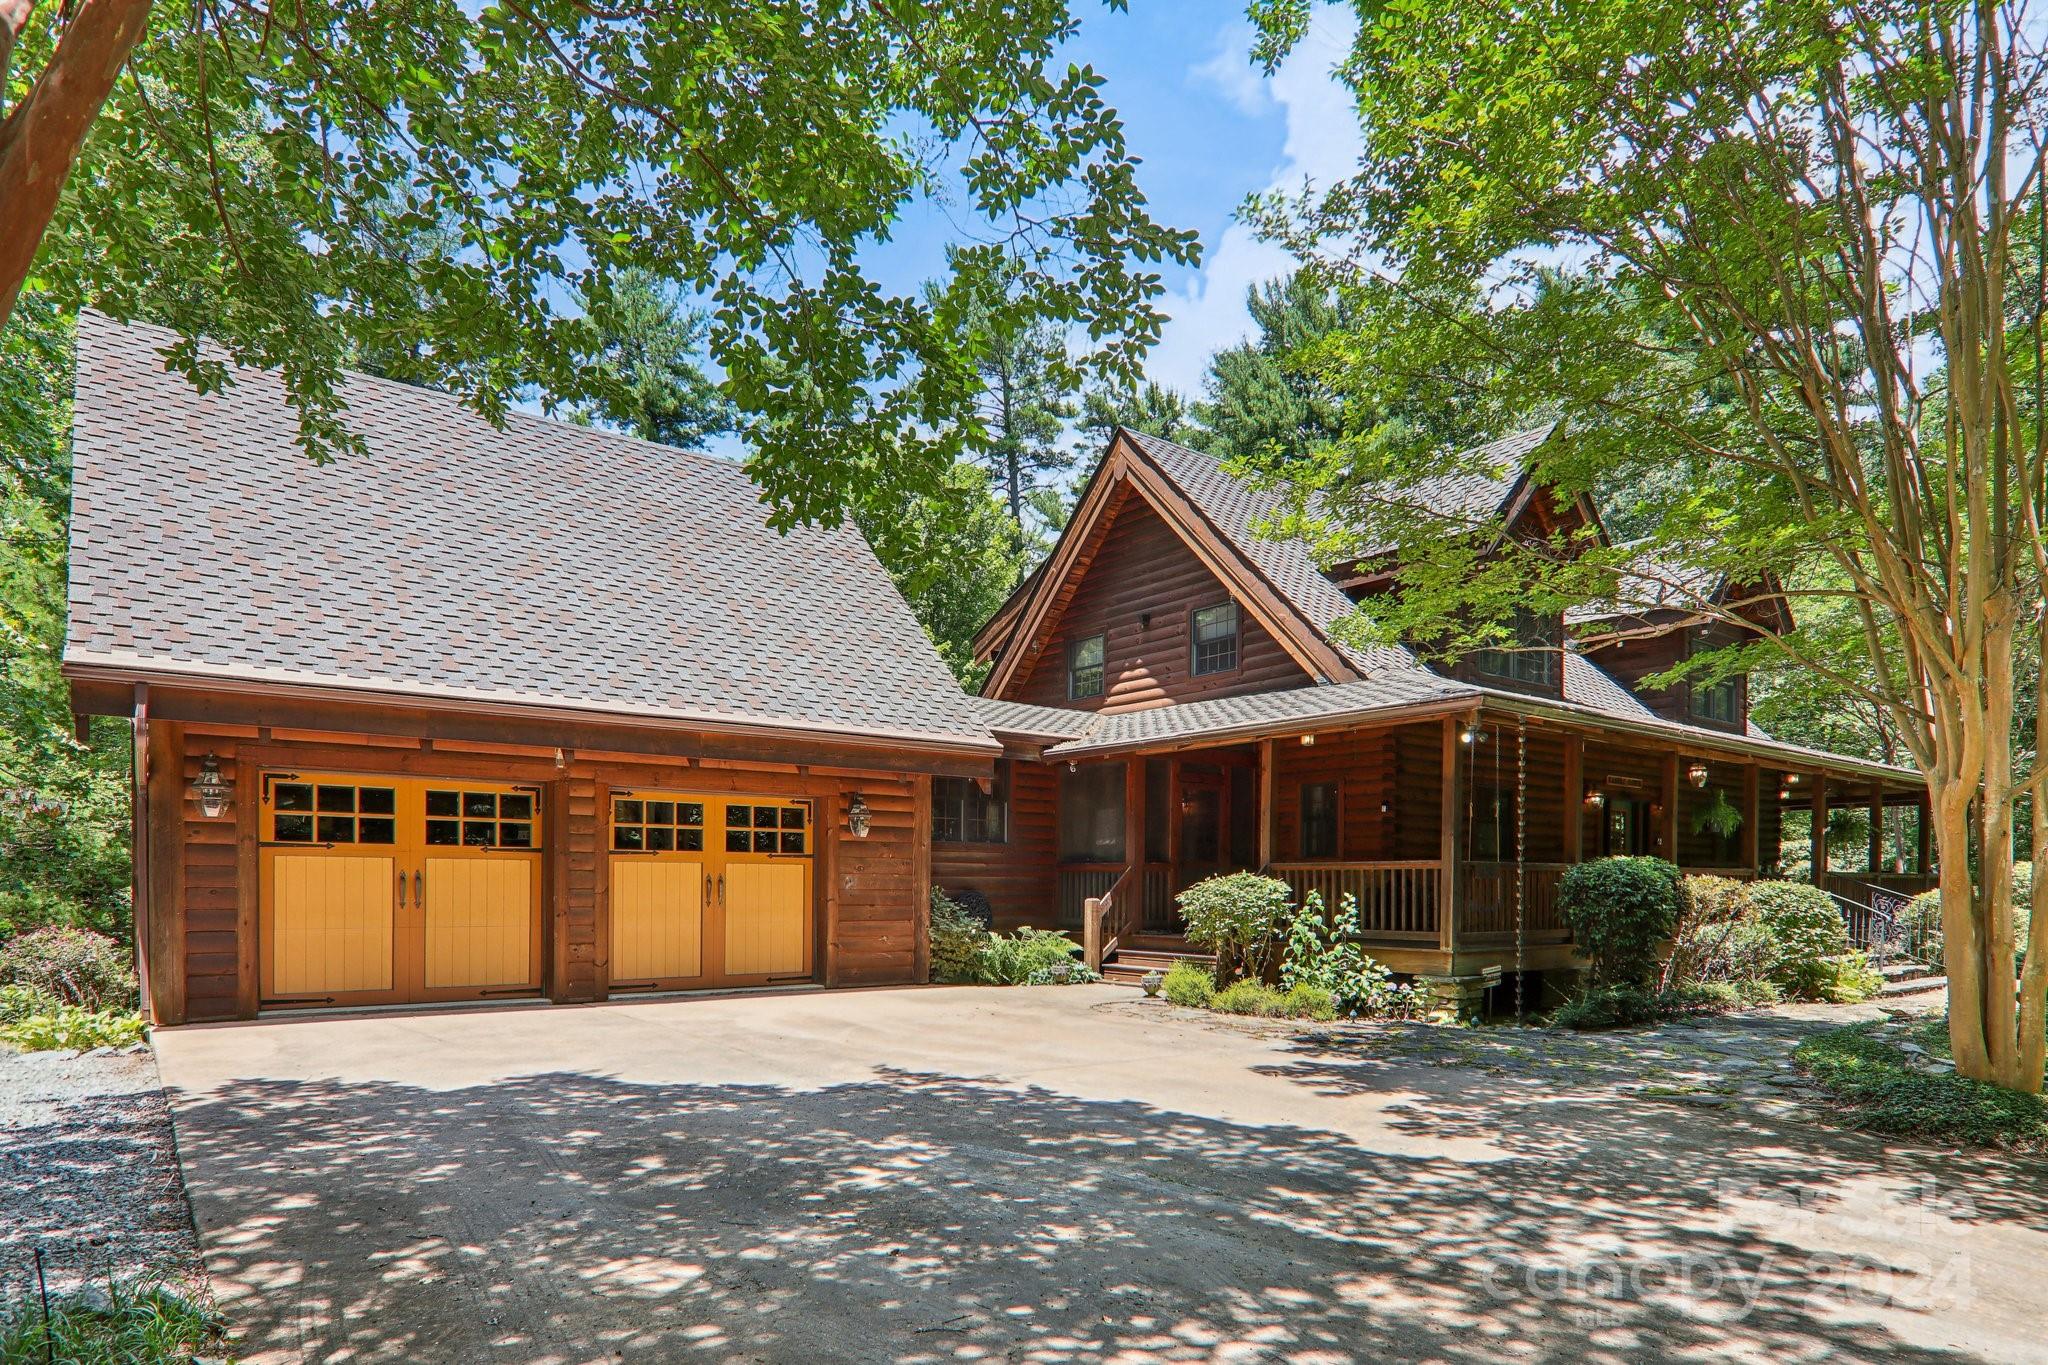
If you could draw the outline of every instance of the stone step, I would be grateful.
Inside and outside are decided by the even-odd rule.
[[[1919,979],[1938,975],[1937,969],[1927,964],[1913,960],[1896,960],[1880,965],[1879,972],[1889,981]]]
[[[1889,999],[1933,993],[1947,990],[1948,983],[1945,976],[1921,975],[1888,980],[1881,989],[1879,997]]]
[[[1192,952],[1176,952],[1157,950],[1119,950],[1111,959],[1109,965],[1127,966],[1141,970],[1158,970],[1163,972],[1182,962],[1193,962],[1206,966],[1214,966],[1214,955]]]

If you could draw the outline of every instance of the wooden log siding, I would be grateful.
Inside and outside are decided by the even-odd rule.
[[[1742,810],[1745,799],[1743,767],[1735,763],[1709,761],[1709,782],[1704,789],[1694,787],[1685,772],[1692,760],[1682,757],[1678,823],[1679,863],[1684,868],[1718,869],[1742,867],[1744,833],[1739,829],[1724,848],[1713,832],[1693,827],[1701,812],[1711,807],[1718,792],[1738,811]]]
[[[545,812],[542,989],[557,1002],[604,998],[608,976],[608,793],[615,788],[798,795],[817,799],[816,874],[820,980],[846,984],[904,984],[921,979],[928,888],[929,778],[897,772],[702,759],[694,762],[634,753],[565,750],[559,768],[552,748],[522,745],[216,724],[182,725],[183,771],[161,774],[161,782],[179,782],[180,826],[175,904],[151,906],[152,916],[171,915],[183,931],[172,968],[184,979],[183,1014],[160,1023],[249,1018],[259,1009],[257,956],[259,775],[262,768],[396,774],[539,783]],[[230,815],[204,819],[189,791],[207,752],[216,754],[236,785]],[[870,837],[858,841],[845,833],[846,811],[855,792],[864,795],[872,814]]]
[[[1633,749],[1588,739],[1585,751],[1584,782],[1587,792],[1600,791],[1612,799],[1619,797],[1662,805],[1663,757],[1655,750]],[[1581,806],[1580,817],[1582,821],[1584,859],[1590,861],[1602,855],[1606,809]],[[1655,847],[1657,821],[1648,819],[1649,854],[1670,858],[1671,850]]]
[[[1002,844],[932,843],[932,881],[945,891],[976,890],[988,898],[994,910],[996,929],[1008,932],[1025,925],[1053,928],[1057,834],[1056,806],[1057,770],[1041,762],[1017,761],[1010,764],[1010,801],[1008,841]]]
[[[1191,672],[1191,612],[1228,599],[1226,588],[1140,495],[1131,492],[1113,512],[1097,548],[1078,565],[1037,656],[1004,691],[1004,699],[1111,712],[1134,710],[1164,704],[1306,686],[1314,681],[1240,603],[1239,663],[1235,670],[1198,676]],[[1105,637],[1104,691],[1098,699],[1068,700],[1067,652],[1073,642],[1099,634]]]

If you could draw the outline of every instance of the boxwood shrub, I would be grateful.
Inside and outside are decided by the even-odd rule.
[[[1572,932],[1576,951],[1590,962],[1596,983],[1642,986],[1656,975],[1660,950],[1678,923],[1680,904],[1680,871],[1674,864],[1654,857],[1611,857],[1572,866],[1560,881],[1559,907]]]

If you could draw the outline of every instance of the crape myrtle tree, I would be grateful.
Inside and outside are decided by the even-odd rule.
[[[280,369],[298,410],[302,445],[315,459],[358,452],[336,385],[347,356],[404,354],[418,380],[461,393],[490,417],[527,391],[563,407],[626,408],[632,367],[601,363],[606,341],[580,302],[613,297],[622,273],[637,267],[700,298],[710,314],[708,346],[778,523],[842,517],[865,497],[939,488],[959,454],[985,438],[968,323],[1050,324],[1075,337],[1077,371],[1130,377],[1159,330],[1157,261],[1193,262],[1195,238],[1151,219],[1118,118],[1095,71],[1054,57],[1078,23],[1070,0],[873,0],[715,0],[681,7],[538,0],[150,4],[150,0],[0,0],[0,327],[30,281],[62,302],[170,323],[183,337],[166,360],[201,387],[227,381],[212,335],[234,360]],[[862,250],[938,205],[960,233],[936,295],[891,292],[862,265]],[[450,232],[459,246],[395,272],[378,233]]]
[[[1502,542],[1498,525],[1454,536],[1411,495],[1420,478],[1461,468],[1442,442],[1404,422],[1350,420],[1342,437],[1284,467],[1296,481],[1295,520],[1337,558],[1365,543],[1393,546],[1404,589],[1368,605],[1356,629],[1463,649],[1506,641],[1513,613],[1662,586],[1706,619],[1740,623],[1741,600],[1719,604],[1688,588],[1701,572],[1746,584],[1775,573],[1805,625],[1781,640],[1754,636],[1691,665],[1703,674],[1751,665],[1775,653],[1879,710],[1927,783],[1937,844],[1953,1053],[1961,1074],[2029,1092],[2042,1089],[2048,974],[2048,878],[2035,883],[2028,942],[2016,942],[2012,868],[2016,809],[2040,846],[2048,803],[2032,799],[2048,771],[2015,760],[2039,749],[2039,640],[2048,567],[2048,429],[2042,426],[2047,269],[2041,256],[2044,23],[2039,5],[1601,0],[1509,11],[1454,0],[1359,3],[1360,31],[1339,73],[1354,96],[1366,144],[1357,175],[1316,192],[1250,206],[1259,226],[1345,286],[1357,322],[1315,356],[1352,415],[1386,411],[1420,392],[1500,430],[1534,415],[1561,419],[1563,435],[1538,451],[1539,477],[1624,500],[1641,538],[1628,545]],[[1309,0],[1260,0],[1258,57],[1275,64],[1305,33]]]

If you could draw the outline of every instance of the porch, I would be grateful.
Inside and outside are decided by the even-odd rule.
[[[1578,862],[1616,854],[1655,854],[1689,871],[1741,879],[1786,875],[1788,870],[1823,886],[1842,905],[1853,932],[1933,881],[1922,795],[1896,776],[1850,786],[1852,775],[1484,712],[1393,726],[1269,737],[1252,744],[1136,754],[1066,766],[1056,804],[1055,923],[1081,941],[1087,962],[1113,969],[1134,943],[1147,958],[1170,950],[1183,932],[1176,897],[1203,877],[1229,871],[1259,870],[1334,908],[1348,896],[1356,904],[1363,947],[1391,970],[1469,978],[1489,971],[1544,971],[1572,965],[1570,937],[1557,903],[1564,871]],[[1784,836],[1791,821],[1795,854],[1804,855],[1808,827],[1833,831],[1817,847],[1788,868]],[[1847,856],[1841,814],[1853,789],[1865,825],[1845,832],[1859,856]]]

